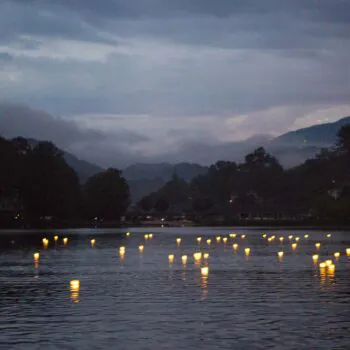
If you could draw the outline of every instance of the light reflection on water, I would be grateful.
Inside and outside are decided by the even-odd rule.
[[[204,228],[170,229],[153,229],[154,237],[145,241],[144,235],[152,229],[127,229],[132,233],[127,239],[114,230],[104,231],[81,230],[61,233],[57,244],[53,244],[53,237],[57,232],[10,234],[0,233],[0,349],[172,349],[268,349],[318,349],[347,348],[349,343],[350,258],[345,255],[345,249],[350,246],[350,232],[333,232],[330,239],[320,232],[308,231],[309,239],[303,239],[305,232],[293,230],[301,238],[294,253],[287,239],[283,244],[278,240],[269,242],[261,237],[263,231],[237,230],[237,238],[229,238],[227,245],[216,242],[215,235],[228,236],[229,230]],[[334,252],[342,252],[334,271],[319,269],[312,259],[317,241],[321,242],[320,260],[333,259]],[[211,245],[203,244],[201,252],[210,252],[210,260],[193,263],[193,253],[199,250],[197,239],[200,235],[204,242],[211,236]],[[71,291],[68,281],[80,279],[80,289]],[[33,265],[33,251],[40,251],[40,261]],[[42,248],[42,237],[50,238],[47,250]],[[208,276],[202,276],[200,266],[209,266]],[[278,230],[270,233],[287,236],[291,231]],[[277,258],[277,253],[280,249],[285,251],[282,261]],[[169,265],[168,254],[175,254],[174,262]],[[240,245],[236,252],[231,245],[238,240]],[[186,265],[182,263],[181,255],[188,255]],[[251,247],[250,256],[244,256],[246,247]],[[182,238],[180,247],[175,244],[177,236]],[[63,247],[62,237],[68,237],[68,243]],[[91,238],[96,238],[96,245],[91,249]],[[120,246],[125,246],[125,255],[119,252]],[[145,246],[142,254],[138,251],[141,243]]]

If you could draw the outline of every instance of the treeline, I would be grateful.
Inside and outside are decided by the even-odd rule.
[[[108,221],[118,221],[129,205],[129,187],[118,169],[109,169],[88,179],[85,184],[80,184],[76,173],[65,161],[62,152],[52,142],[39,142],[34,145],[24,138],[15,138],[10,140],[0,137],[0,226],[18,226],[22,227],[35,226],[48,226],[59,223],[89,221],[95,222]]]
[[[200,223],[212,223],[216,221],[212,217],[219,217],[222,222],[229,223],[244,219],[303,220],[350,222],[350,189],[349,185],[350,143],[350,125],[346,125],[338,132],[338,140],[332,149],[324,149],[313,159],[307,160],[304,164],[285,171],[276,158],[266,152],[264,148],[259,148],[246,156],[243,163],[220,161],[211,166],[207,174],[198,177],[187,183],[174,174],[173,179],[163,186],[160,190],[145,197],[139,202],[136,211],[144,213],[161,213],[165,216],[175,216],[181,213],[187,213],[196,221]]]

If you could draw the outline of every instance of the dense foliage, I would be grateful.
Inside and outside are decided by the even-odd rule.
[[[0,164],[2,164],[0,174],[0,223],[5,225],[14,220],[35,225],[39,222],[45,221],[80,220],[95,218],[102,220],[118,221],[125,211],[129,202],[129,191],[128,186],[117,169],[109,169],[90,178],[84,187],[80,185],[76,173],[66,162],[61,151],[52,142],[39,142],[34,145],[23,138],[8,140],[0,137]]]
[[[199,176],[187,183],[176,176],[158,191],[151,194],[140,201],[139,208],[145,212],[157,211],[157,202],[168,202],[168,214],[190,213],[199,220],[215,215],[221,216],[223,221],[227,222],[244,218],[259,218],[299,220],[304,219],[350,221],[349,169],[350,163],[350,124],[342,127],[338,134],[338,141],[333,149],[324,149],[317,156],[294,168],[286,170],[282,168],[277,159],[266,152],[263,148],[259,148],[245,157],[245,161],[241,164],[227,161],[219,161],[210,167],[207,174]]]

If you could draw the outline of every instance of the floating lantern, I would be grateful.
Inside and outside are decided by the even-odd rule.
[[[322,261],[319,265],[320,268],[325,268],[326,266],[327,265],[323,262]]]
[[[331,238],[331,234],[330,233],[326,235],[327,238]]]
[[[181,238],[177,238],[176,241],[177,245],[180,245],[181,241]]]
[[[272,241],[275,240],[276,236],[274,235],[270,237],[272,238],[271,239]]]
[[[211,243],[211,239],[207,239],[207,241],[206,241],[209,246]]]
[[[237,234],[233,233],[232,236],[232,238],[236,238],[237,236]]]
[[[284,253],[285,252],[281,251],[279,252],[278,253],[278,257],[281,258],[283,257]]]
[[[128,237],[132,234],[129,232],[127,232],[126,235]]]
[[[228,239],[226,238],[228,237],[224,237],[223,239],[223,243],[226,244]]]
[[[70,283],[70,290],[73,291],[77,291],[75,292],[79,291],[80,287],[80,281],[78,280],[71,280]]]
[[[140,253],[142,253],[144,250],[144,246],[142,245],[140,245],[139,248]]]
[[[293,243],[292,245],[292,249],[295,250],[297,247],[297,243]]]
[[[63,244],[66,245],[67,245],[68,241],[68,238],[64,237],[66,238],[63,238]]]
[[[35,262],[39,261],[40,256],[41,255],[37,252],[33,254],[34,261],[37,261]]]
[[[153,234],[151,232],[149,235],[148,233],[148,238],[151,239],[153,239]]]
[[[144,236],[145,240],[148,240],[149,238],[149,234],[145,234]]]
[[[293,235],[289,235],[288,237],[290,241],[291,240],[293,239]]]
[[[208,276],[209,270],[209,268],[207,267],[202,267],[201,270],[201,275],[204,276]]]
[[[195,253],[193,255],[194,259],[196,262],[200,261],[202,257],[202,253],[200,252]]]
[[[282,243],[284,241],[284,237],[280,237],[279,239]]]
[[[169,263],[173,263],[174,261],[174,255],[173,254],[169,254],[168,257],[168,259]]]
[[[332,264],[327,266],[328,270],[333,271],[335,270],[335,266],[336,265]]]
[[[318,250],[319,249],[321,245],[321,243],[316,243],[315,246]]]
[[[217,236],[216,239],[217,242],[219,243],[221,240],[221,236]]]
[[[234,244],[233,245],[233,249],[236,250],[238,249],[238,244],[236,243]]]
[[[300,238],[301,237],[296,237],[295,240],[297,242],[299,242]]]
[[[326,260],[325,263],[326,266],[329,266],[333,264],[333,261],[331,260]]]
[[[91,241],[91,246],[94,247],[95,245],[96,240],[95,239],[91,239],[90,243]]]
[[[241,239],[243,239],[247,236],[243,234],[242,234],[241,237]]]
[[[187,263],[187,259],[188,259],[187,255],[183,255],[181,258],[183,264],[185,265]]]
[[[310,235],[306,234],[305,233],[304,238],[308,239],[306,238],[309,238],[309,236]]]
[[[319,258],[319,255],[318,254],[314,254],[313,256],[312,254],[312,258],[314,262],[317,262]]]
[[[57,242],[59,237],[56,235],[54,237],[54,241]]]
[[[335,258],[339,258],[340,256],[340,252],[335,252],[334,255]]]
[[[119,251],[120,255],[124,255],[126,250],[125,251],[125,247],[121,246],[119,249]]]
[[[197,241],[199,245],[200,244],[202,239],[201,237],[197,237]]]
[[[350,256],[350,248],[346,248],[346,252],[347,256]]]
[[[204,259],[208,259],[209,257],[209,253],[204,253],[203,255]]]
[[[47,248],[49,243],[49,240],[45,238],[42,239],[43,247],[46,248]]]
[[[249,248],[245,248],[245,254],[248,255],[250,254],[251,249]]]
[[[265,238],[267,237],[267,234],[263,234],[262,237]]]

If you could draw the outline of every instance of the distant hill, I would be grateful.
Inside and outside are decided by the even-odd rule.
[[[278,158],[281,163],[286,167],[293,167],[305,161],[306,159],[311,158],[323,148],[329,148],[335,145],[337,138],[337,134],[341,127],[347,124],[350,124],[350,117],[345,117],[335,122],[316,125],[309,127],[286,133],[268,142],[265,146],[268,151]]]

